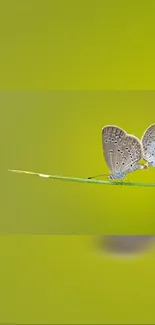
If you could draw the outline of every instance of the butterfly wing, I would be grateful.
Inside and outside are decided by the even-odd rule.
[[[102,135],[103,149],[106,162],[112,174],[113,173],[122,173],[126,174],[135,171],[135,170],[144,168],[144,166],[140,164],[138,164],[139,161],[142,157],[142,145],[139,139],[133,135],[129,135],[122,129],[116,126],[110,125],[109,126],[105,126],[102,130]]]
[[[119,172],[119,165],[120,155],[118,150],[117,149],[122,146],[124,139],[125,141],[126,133],[123,129],[113,125],[108,125],[102,128],[102,140],[103,150],[105,158],[105,160],[111,173],[115,173]]]
[[[143,158],[150,164],[155,166],[155,124],[153,124],[147,128],[143,135],[141,140],[143,149]]]
[[[134,171],[139,169],[143,169],[145,168],[144,165],[138,163],[142,157],[142,145],[139,139],[133,135],[127,135],[127,136],[124,143],[122,148],[121,155],[122,159],[120,167],[120,172],[124,172],[126,174]]]

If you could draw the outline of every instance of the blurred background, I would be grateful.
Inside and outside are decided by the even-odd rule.
[[[35,171],[43,173],[86,178],[93,175],[109,172],[103,157],[101,129],[104,125],[109,124],[117,125],[125,129],[127,133],[132,133],[140,138],[147,127],[155,121],[155,92],[143,91],[57,91],[8,91],[0,93],[0,104],[2,108],[0,133],[3,169],[3,196],[6,188],[6,195],[1,206],[6,216],[0,221],[0,232],[4,233],[69,234],[139,234],[143,233],[150,234],[155,231],[155,205],[153,204],[154,188],[113,186],[73,183],[66,182],[8,173],[8,168]],[[155,170],[151,168],[147,170],[137,171],[127,176],[130,181],[149,182],[155,182]]]
[[[28,170],[43,173],[85,178],[97,174],[108,172],[102,152],[101,129],[105,124],[115,124],[140,138],[147,127],[155,122],[154,61],[155,48],[154,43],[155,28],[154,19],[155,2],[131,1],[127,4],[122,1],[52,1],[13,1],[1,1],[0,22],[1,49],[0,54],[0,105],[1,109],[0,130],[1,157],[0,168],[1,177],[0,236],[0,323],[89,324],[155,324],[154,307],[155,292],[154,267],[154,239],[134,237],[123,239],[106,236],[137,235],[153,236],[155,225],[154,188],[111,186],[71,183],[63,182],[23,175],[7,173],[9,168]],[[130,181],[155,182],[155,169],[142,170],[128,176]]]

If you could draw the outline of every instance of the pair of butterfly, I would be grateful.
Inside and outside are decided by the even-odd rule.
[[[147,128],[142,137],[140,141],[136,136],[128,134],[122,129],[116,126],[110,125],[103,127],[102,132],[102,140],[103,150],[106,162],[110,171],[110,175],[107,175],[110,180],[117,180],[115,179],[121,180],[125,178],[127,174],[139,170],[146,169],[150,166],[155,167],[155,123]],[[138,162],[142,159],[146,160],[146,164],[141,164]],[[104,175],[100,175],[89,177],[89,179]]]

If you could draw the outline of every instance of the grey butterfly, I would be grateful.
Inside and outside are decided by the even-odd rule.
[[[122,129],[116,126],[112,125],[108,125],[102,128],[102,142],[105,159],[110,171],[110,175],[107,176],[111,180],[117,180],[115,179],[121,180],[126,177],[127,174],[138,170],[148,168],[144,165],[138,163],[142,157],[142,145],[139,139],[133,135],[128,134]],[[96,176],[101,176],[100,174]],[[93,177],[88,177],[91,178]]]
[[[153,124],[149,126],[144,133],[141,140],[143,149],[143,158],[147,161],[146,165],[147,167],[150,166],[155,167],[155,124]]]

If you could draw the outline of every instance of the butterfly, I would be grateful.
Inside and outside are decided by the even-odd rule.
[[[127,134],[124,130],[117,126],[113,125],[107,125],[102,128],[102,143],[105,160],[110,171],[108,178],[111,180],[117,180],[115,179],[121,180],[125,178],[127,174],[133,172],[137,170],[146,169],[148,166],[138,163],[143,157],[142,143],[138,138],[133,135]],[[96,175],[98,176],[89,177],[89,179],[92,178],[103,175]]]

